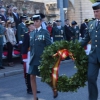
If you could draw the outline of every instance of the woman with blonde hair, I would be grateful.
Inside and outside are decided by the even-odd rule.
[[[11,21],[7,21],[6,32],[7,43],[8,55],[7,54],[8,64],[9,66],[13,66],[12,57],[13,47],[16,43],[16,39],[15,36],[14,31],[11,26],[12,22],[11,24]]]

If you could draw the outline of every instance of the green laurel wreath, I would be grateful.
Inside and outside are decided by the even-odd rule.
[[[51,83],[52,79],[51,80],[52,69],[58,58],[57,57],[53,57],[51,56],[57,52],[57,51],[62,49],[66,49],[71,52],[73,53],[75,60],[75,65],[77,69],[77,74],[76,72],[73,76],[69,77],[65,76],[67,75],[63,75],[58,77],[57,86],[57,90],[61,92],[66,92],[70,91],[74,92],[77,91],[78,88],[83,87],[87,84],[84,83],[87,81],[87,70],[88,62],[87,57],[84,50],[80,45],[78,42],[74,43],[72,42],[62,41],[58,42],[58,41],[53,44],[45,48],[45,49],[43,53],[41,63],[39,67],[40,71],[41,80],[42,82],[46,82],[48,84],[52,87]],[[66,72],[67,74],[67,71]]]
[[[93,3],[97,1],[98,0],[89,0]]]

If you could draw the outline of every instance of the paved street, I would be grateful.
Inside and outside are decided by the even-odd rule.
[[[32,97],[33,96],[26,93],[26,88],[23,76],[23,74],[19,74],[17,75],[10,76],[8,77],[0,78],[0,100],[33,100]],[[83,88],[80,88],[77,93],[67,92],[69,93],[59,93],[58,99],[57,97],[55,100],[88,100],[88,97],[87,86]],[[42,93],[38,94],[39,100],[54,100],[53,97],[51,88],[46,84],[41,82],[41,79],[39,78],[37,78],[38,90],[42,91],[40,92]],[[66,72],[68,76],[69,76],[75,73],[77,71],[73,68],[74,66],[74,65],[72,61],[68,62],[64,61],[61,64],[60,70],[60,74],[66,74]],[[98,83],[99,87],[99,92],[100,90],[100,73],[99,75]],[[100,91],[99,93],[99,100],[100,100]]]

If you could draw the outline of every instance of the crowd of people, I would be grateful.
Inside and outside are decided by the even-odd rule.
[[[13,62],[12,55],[14,47],[15,46],[21,43],[19,43],[19,39],[18,35],[21,34],[17,31],[21,29],[18,29],[20,23],[22,22],[23,18],[21,15],[20,17],[17,11],[17,7],[14,7],[10,5],[6,8],[2,7],[0,9],[0,29],[1,27],[0,32],[1,37],[0,38],[2,47],[1,45],[0,48],[1,48],[0,51],[1,49],[0,54],[0,60],[1,58],[0,63],[0,69],[4,69],[4,66],[3,68],[2,64],[3,49],[6,45],[7,49],[7,56],[8,64],[9,66],[13,66]]]
[[[14,47],[14,46],[18,46],[19,48],[20,53],[21,63],[23,63],[24,68],[24,72],[27,89],[27,93],[32,94],[33,94],[33,96],[34,100],[38,100],[37,93],[39,93],[41,92],[37,90],[36,77],[37,76],[41,75],[40,74],[38,67],[40,65],[41,57],[42,54],[45,47],[52,44],[53,42],[58,41],[65,40],[69,42],[70,41],[71,41],[75,42],[76,40],[79,41],[81,37],[83,39],[81,43],[80,44],[84,47],[91,39],[92,41],[92,45],[94,45],[95,44],[93,47],[97,48],[99,44],[96,45],[98,41],[96,40],[98,31],[99,29],[95,31],[93,30],[95,26],[96,25],[92,26],[94,22],[92,22],[97,20],[93,19],[92,18],[91,24],[90,24],[88,19],[85,19],[83,23],[79,26],[77,22],[75,21],[73,21],[70,23],[69,19],[65,19],[65,24],[63,27],[61,24],[61,20],[55,20],[51,22],[52,21],[45,21],[45,15],[41,13],[34,14],[33,16],[29,17],[27,13],[27,9],[25,8],[23,8],[23,13],[21,16],[18,12],[17,7],[9,5],[7,8],[3,7],[0,7],[0,69],[4,69],[4,68],[2,64],[2,55],[3,49],[6,44],[7,48],[7,53],[8,51],[7,57],[8,65],[10,66],[14,66],[12,55]],[[97,49],[93,51],[93,53],[88,57],[90,57],[89,62],[88,80],[89,86],[89,100],[97,100],[98,95],[97,84],[96,86],[97,76],[98,76],[95,72],[99,73],[98,72],[100,65],[100,58],[96,53],[100,52]],[[94,11],[99,9],[100,11],[100,2],[93,5],[93,9]],[[56,98],[58,95],[58,94],[57,90],[53,89],[52,88],[54,96],[52,97]],[[98,12],[95,12],[95,17],[98,19],[100,19],[100,17],[98,17]],[[94,73],[94,66],[98,68],[96,70]],[[93,70],[90,68],[92,65]],[[88,33],[88,28],[90,33],[89,34]],[[94,33],[97,34],[95,36]],[[93,58],[97,58],[93,60]],[[95,41],[95,43],[94,44],[94,39]],[[90,27],[87,26],[91,25],[90,26]],[[93,31],[93,34],[90,34],[92,33]],[[89,71],[92,70],[92,72]],[[93,92],[94,90],[95,92],[95,93]],[[93,55],[95,54],[96,56]],[[93,72],[94,74],[91,73]]]
[[[7,50],[7,56],[8,64],[9,66],[13,66],[13,63],[12,54],[14,46],[19,45],[20,53],[22,53],[22,47],[24,32],[25,34],[28,30],[28,29],[25,24],[25,21],[29,19],[32,20],[32,17],[29,17],[27,13],[27,9],[26,8],[22,8],[23,13],[21,16],[18,12],[17,7],[10,5],[5,8],[6,7],[0,7],[0,24],[1,26],[0,27],[4,30],[2,31],[4,32],[0,33],[1,34],[3,35],[0,38],[2,40],[2,44],[0,53],[1,53],[0,59],[2,59],[2,57],[3,48],[6,44]],[[87,27],[88,19],[85,20],[83,24],[82,24],[80,28],[78,27],[80,26],[78,26],[76,21],[72,21],[70,26],[70,23],[68,19],[65,20],[65,25],[63,26],[61,26],[61,20],[54,20],[53,22],[47,21],[46,23],[45,19],[45,15],[43,14],[41,14],[42,20],[42,28],[48,30],[51,38],[52,43],[53,42],[61,40],[65,40],[69,41],[71,40],[76,41],[74,40],[79,40],[79,37],[82,37],[83,39],[85,31],[84,32]],[[2,66],[2,60],[0,62],[0,69],[1,69],[5,68]],[[23,63],[22,58],[20,55],[21,61],[21,63]],[[80,35],[81,33],[81,36]]]
[[[27,92],[28,94],[32,94],[32,92],[34,96],[34,100],[38,100],[37,96],[36,94],[41,92],[37,90],[36,85],[36,75],[40,76],[39,75],[38,67],[40,63],[39,61],[41,60],[40,56],[41,56],[45,46],[47,46],[51,44],[56,41],[66,40],[67,41],[71,41],[75,42],[75,40],[79,40],[80,37],[84,38],[84,32],[87,27],[88,20],[86,19],[82,25],[81,26],[81,27],[78,26],[76,21],[72,21],[70,26],[70,24],[69,19],[65,19],[65,25],[63,26],[61,26],[61,20],[54,20],[53,22],[47,21],[46,23],[45,19],[45,15],[41,13],[36,14],[30,17],[29,17],[27,13],[27,9],[25,8],[21,9],[23,10],[23,14],[21,16],[18,12],[17,7],[9,5],[6,9],[3,7],[0,8],[0,46],[0,69],[4,69],[3,65],[2,64],[2,57],[3,49],[6,45],[7,52],[7,56],[8,66],[14,66],[13,59],[12,60],[13,55],[13,51],[15,46],[19,47],[20,55],[21,60],[20,60],[24,67],[24,72],[25,80],[27,88]],[[58,92],[55,90],[53,90],[54,96],[55,99],[58,95]],[[33,35],[34,31],[36,34]]]

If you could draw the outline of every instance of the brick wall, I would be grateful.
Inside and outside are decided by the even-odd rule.
[[[89,18],[88,19],[95,17],[94,16],[92,8],[92,2],[91,4],[90,0],[75,0],[74,5],[74,9],[68,9],[68,13],[67,14],[68,16],[67,17],[71,20],[69,21],[76,20],[79,24],[82,23],[85,18]]]

